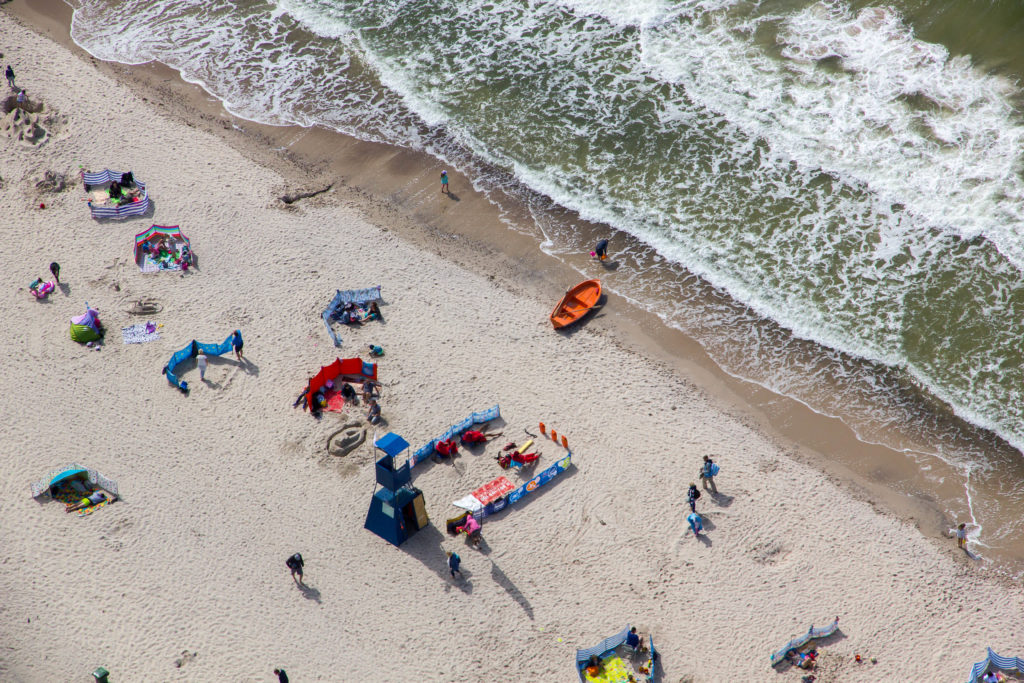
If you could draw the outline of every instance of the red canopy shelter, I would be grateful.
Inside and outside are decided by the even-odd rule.
[[[329,365],[321,367],[320,371],[309,380],[309,388],[306,398],[308,408],[312,409],[312,401],[314,396],[319,389],[325,386],[328,381],[334,382],[340,377],[342,381],[361,382],[367,379],[377,381],[377,363],[366,362],[359,358],[349,358],[347,359],[337,359]]]

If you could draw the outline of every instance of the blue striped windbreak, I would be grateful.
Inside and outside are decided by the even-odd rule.
[[[142,192],[140,201],[127,203],[117,206],[98,206],[88,201],[92,218],[96,219],[121,218],[142,215],[148,212],[150,205],[145,183],[136,178],[135,183]],[[106,169],[100,172],[84,172],[82,175],[84,183],[88,185],[103,185],[115,181],[119,181],[124,173]]]
[[[775,652],[770,657],[771,665],[774,666],[785,660],[786,654],[791,650],[800,648],[812,640],[829,636],[838,630],[839,617],[837,616],[834,621],[830,625],[823,628],[814,628],[812,625],[807,633],[790,641],[784,646]]]
[[[630,626],[628,623],[625,628],[617,634],[603,640],[598,644],[590,648],[582,649],[576,651],[576,667],[580,682],[584,680],[582,671],[585,665],[592,655],[596,655],[599,657],[625,643],[630,630]]]
[[[987,658],[981,662],[975,663],[972,667],[970,676],[967,683],[977,683],[978,679],[994,665],[995,668],[1004,671],[1015,671],[1024,673],[1024,659],[1016,657],[1004,657],[999,655],[990,648],[987,648]]]

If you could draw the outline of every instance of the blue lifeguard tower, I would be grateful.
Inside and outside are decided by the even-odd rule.
[[[376,483],[382,487],[373,494],[364,527],[398,547],[416,532],[429,524],[422,492],[409,484],[411,474],[408,462],[395,469],[394,458],[409,447],[409,443],[396,433],[389,433],[374,442],[374,446],[386,454],[375,463]]]

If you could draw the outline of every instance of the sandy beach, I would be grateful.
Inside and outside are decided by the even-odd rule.
[[[0,138],[0,211],[4,225],[0,267],[7,289],[1,404],[6,416],[1,540],[5,541],[0,678],[18,682],[84,680],[98,665],[110,669],[112,681],[272,681],[275,666],[300,681],[572,681],[574,653],[632,623],[658,643],[663,681],[800,681],[800,672],[769,667],[768,655],[792,637],[839,616],[841,633],[822,643],[818,681],[962,681],[987,648],[1019,656],[1024,637],[1020,591],[967,557],[951,540],[936,540],[797,455],[801,448],[764,429],[760,420],[693,375],[623,342],[596,318],[568,334],[554,334],[546,318],[551,304],[534,293],[555,288],[544,273],[515,269],[515,246],[502,256],[427,227],[417,241],[394,227],[424,216],[367,209],[367,200],[340,181],[331,191],[287,206],[277,198],[330,176],[324,170],[258,162],[202,127],[166,112],[174,107],[142,97],[82,57],[1,12],[4,57],[41,111],[42,143]],[[370,441],[341,459],[327,453],[327,438],[363,408],[317,420],[291,405],[309,377],[336,357],[366,357],[371,342],[387,351],[379,361],[384,425],[418,447],[472,412],[500,404],[503,436],[448,463],[423,464],[413,474],[433,524],[396,549],[362,527],[375,482]],[[527,480],[493,461],[504,441],[523,441],[542,421],[568,436],[574,468],[519,504],[485,521],[480,551],[443,532],[453,502],[503,473],[516,483]],[[79,462],[117,481],[122,500],[81,518],[31,498],[28,484],[65,462]],[[138,219],[96,222],[89,217],[78,169],[131,169],[149,188],[154,213]],[[181,225],[199,260],[193,272],[141,274],[132,259],[133,236],[153,224]],[[331,345],[319,316],[335,290],[381,285],[384,320],[341,331],[342,348]],[[169,386],[160,369],[188,341],[220,342],[235,328],[244,333],[246,363],[213,357],[205,384],[188,362],[180,370],[193,388],[187,397]],[[436,168],[368,158],[380,174],[395,164],[422,199],[422,212],[465,210],[480,219],[486,203],[452,181],[460,203],[439,197]],[[708,531],[702,542],[687,531],[685,493],[706,454],[721,464],[717,498],[705,493],[698,504]],[[69,340],[69,322],[90,302],[109,331],[98,352]],[[62,288],[38,302],[26,288],[53,261],[60,261]],[[149,320],[162,326],[156,342],[122,345],[120,328]],[[283,561],[296,550],[305,556],[306,591],[295,586]],[[141,297],[160,301],[162,313],[142,318],[126,312]],[[46,170],[67,176],[67,189],[53,193],[36,187]],[[449,578],[444,551],[460,553],[464,579]],[[492,274],[445,257],[455,251],[465,260],[494,259]],[[565,451],[539,439],[545,468]]]

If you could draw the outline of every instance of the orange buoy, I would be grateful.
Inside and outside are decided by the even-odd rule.
[[[557,433],[553,428],[550,433],[550,437],[552,440],[557,442]]]
[[[539,426],[540,431],[542,434],[546,434],[546,427],[544,423],[540,421]]]
[[[568,449],[568,445],[566,436],[563,434],[561,438],[561,443],[563,447],[564,448]]]

